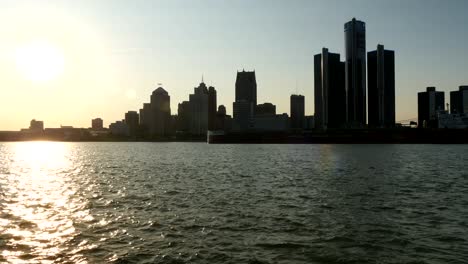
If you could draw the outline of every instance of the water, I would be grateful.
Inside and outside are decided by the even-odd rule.
[[[201,143],[73,143],[29,142],[29,143],[0,143],[0,262],[13,263],[315,263],[465,263],[468,259],[468,145],[208,145]]]

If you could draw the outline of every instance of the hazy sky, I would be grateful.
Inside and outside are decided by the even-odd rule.
[[[102,117],[106,125],[123,118],[126,111],[139,109],[149,98],[157,83],[161,83],[171,96],[171,111],[176,114],[178,102],[185,101],[204,75],[206,84],[215,86],[218,93],[218,104],[224,104],[231,114],[236,70],[256,70],[258,89],[258,103],[271,102],[277,105],[277,113],[289,112],[289,95],[296,92],[306,95],[306,115],[313,115],[313,55],[319,53],[322,47],[343,54],[344,39],[343,24],[354,17],[367,23],[367,51],[374,50],[379,43],[396,52],[396,94],[397,120],[417,117],[417,93],[429,85],[446,92],[446,101],[450,100],[447,92],[468,83],[468,0],[419,0],[356,1],[272,0],[268,1],[204,0],[140,0],[38,1],[0,0],[0,130],[15,130],[27,126],[32,118],[44,120],[46,128],[66,125],[89,127],[91,118]]]

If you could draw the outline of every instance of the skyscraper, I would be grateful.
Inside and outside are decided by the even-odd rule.
[[[468,114],[468,86],[460,86],[458,91],[451,91],[450,94],[450,112],[453,114],[457,113],[458,114]]]
[[[368,77],[368,121],[370,127],[393,127],[395,124],[395,64],[394,51],[389,50],[385,50],[383,45],[378,45],[377,50],[369,52],[367,55]]]
[[[246,100],[241,100],[233,103],[233,121],[234,119],[233,129],[237,131],[244,131],[249,129],[252,127],[253,109],[253,104],[250,102]]]
[[[257,104],[257,85],[256,81],[255,72],[247,72],[243,70],[242,72],[237,72],[235,87],[235,101],[233,104],[233,110],[234,128],[238,130],[245,130],[251,127],[252,119],[255,113],[255,108]]]
[[[170,97],[167,91],[161,87],[159,87],[155,90],[154,90],[151,96],[150,109],[151,109],[150,114],[149,131],[151,136],[164,136],[168,134],[170,129],[169,125],[170,121],[171,112],[170,107]]]
[[[149,103],[144,103],[142,108],[139,111],[140,126],[145,133],[145,134],[149,134],[149,130],[151,121],[151,104]]]
[[[209,100],[210,98],[208,89],[205,83],[201,82],[199,86],[194,88],[194,93],[189,95],[190,113],[190,133],[196,135],[202,135],[207,133],[209,122]],[[211,92],[216,96],[215,91],[213,87],[211,87]],[[216,111],[216,107],[214,110]]]
[[[138,131],[139,125],[139,114],[135,111],[127,111],[129,112],[125,113],[125,123],[127,126],[129,131],[129,135],[132,136],[136,136]]]
[[[177,126],[176,126],[178,131],[189,132],[190,128],[190,102],[188,101],[182,101],[184,102],[178,104],[178,106]]]
[[[346,77],[347,117],[348,126],[357,128],[366,126],[366,44],[365,23],[354,18],[344,26],[345,40],[345,56],[346,60],[345,73]]]
[[[294,94],[290,96],[290,127],[293,129],[304,129],[305,113],[305,99],[303,95],[294,95]]]
[[[235,87],[236,88],[235,93],[235,101],[244,101],[248,102],[252,104],[252,110],[257,104],[257,85],[256,80],[255,71],[251,72],[247,72],[243,70],[242,72],[237,72]]]
[[[322,53],[314,56],[314,98],[315,112],[314,116],[315,122],[315,128],[319,129],[338,128],[342,127],[346,121],[346,104],[345,75],[345,64],[340,61],[340,54],[329,53],[327,48],[323,48]]]
[[[426,92],[418,92],[418,127],[422,128],[426,127],[431,128],[437,128],[437,112],[444,110],[445,99],[444,96],[444,92],[436,91],[436,87],[427,87]]]
[[[211,85],[208,89],[208,130],[215,130],[216,119],[217,109],[217,94],[215,88],[212,86]]]

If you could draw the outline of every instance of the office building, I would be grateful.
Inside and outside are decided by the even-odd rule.
[[[188,133],[190,129],[190,102],[188,101],[182,101],[184,102],[178,104],[178,109],[177,126],[176,124],[177,129],[175,130]]]
[[[44,130],[44,122],[33,119],[33,120],[30,121],[30,125],[29,130],[32,132],[43,132]]]
[[[237,72],[235,87],[235,101],[244,101],[252,104],[251,108],[254,112],[254,108],[257,104],[257,85],[256,80],[255,71],[251,72],[247,72],[243,70],[242,72]]]
[[[247,72],[244,70],[241,72],[237,72],[235,87],[235,101],[233,104],[233,123],[234,121],[233,129],[240,131],[246,130],[252,127],[252,119],[255,114],[255,108],[257,104],[257,86],[255,74],[255,71],[251,72]]]
[[[276,107],[274,104],[266,102],[266,103],[256,105],[254,111],[256,116],[263,115],[276,115]]]
[[[439,111],[444,111],[445,98],[444,97],[444,92],[436,91],[436,87],[427,87],[426,92],[418,92],[418,128],[437,128],[438,126],[437,115]]]
[[[226,114],[226,109],[224,105],[220,105],[218,108],[217,114],[216,115],[216,119],[215,130],[221,130],[226,132],[231,130],[232,126],[232,118],[231,116]]]
[[[139,114],[140,122],[139,120],[140,126],[140,128],[148,134],[151,121],[151,104],[149,103],[144,103],[142,108],[139,110]]]
[[[125,120],[120,120],[122,121],[117,121],[109,125],[109,130],[112,135],[119,136],[129,136],[129,128],[127,124],[126,125]]]
[[[128,127],[128,131],[130,136],[136,136],[139,129],[139,116],[138,112],[134,111],[127,111],[129,112],[125,113],[125,123]]]
[[[385,128],[394,127],[395,125],[395,60],[394,51],[389,50],[385,50],[383,45],[378,45],[377,50],[369,52],[367,56],[368,78],[368,121],[369,127]]]
[[[327,48],[323,48],[322,53],[314,56],[314,102],[315,112],[314,116],[315,126],[316,129],[325,130],[331,128],[338,128],[343,127],[346,122],[346,101],[345,78],[345,64],[340,61],[340,54],[330,53]]]
[[[208,129],[209,111],[209,98],[208,89],[205,83],[201,82],[199,86],[194,88],[194,93],[189,95],[190,117],[190,128],[189,130],[191,134],[197,135],[201,135],[206,134]]]
[[[103,128],[103,120],[100,118],[96,118],[91,120],[91,126],[92,124],[91,128],[94,130],[102,130]]]
[[[216,119],[217,109],[217,93],[214,87],[212,86],[211,85],[208,89],[208,130],[214,130],[215,128]]]
[[[350,128],[360,128],[365,127],[366,123],[366,34],[365,23],[354,18],[344,26],[345,40],[345,79],[347,111],[347,123]]]
[[[169,126],[170,122],[171,113],[170,106],[170,97],[167,91],[161,87],[159,87],[152,92],[150,103],[150,113],[149,128],[149,132],[151,136],[165,136],[169,134],[170,130]]]
[[[286,114],[282,114],[278,115],[258,115],[254,117],[253,116],[251,127],[254,130],[258,132],[260,131],[263,132],[286,132],[290,128],[290,124],[288,115]]]
[[[304,129],[305,127],[304,120],[305,122],[305,100],[303,95],[294,95],[294,94],[290,96],[290,124],[292,129]]]
[[[245,100],[241,100],[233,103],[233,129],[237,131],[244,131],[249,129],[252,128],[253,116],[253,103]]]
[[[450,112],[453,114],[468,114],[468,86],[460,86],[458,91],[451,91],[450,94]]]

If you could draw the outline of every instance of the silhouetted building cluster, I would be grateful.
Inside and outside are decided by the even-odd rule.
[[[366,30],[365,23],[354,18],[344,26],[345,40],[345,61],[341,62],[339,54],[329,52],[326,48],[322,48],[322,53],[314,56],[314,74],[315,128],[322,130],[341,128],[366,128],[367,126],[377,128],[389,128],[395,126],[395,68],[394,51],[385,50],[383,45],[378,45],[377,50],[367,53],[368,64],[366,64]],[[366,91],[366,69],[369,85],[368,98]],[[367,107],[369,111],[369,124],[367,124]]]
[[[186,101],[179,103],[176,115],[171,115],[170,98],[169,94],[163,87],[158,87],[152,92],[149,103],[144,103],[139,111],[128,111],[122,120],[111,123],[108,130],[104,128],[102,118],[91,119],[91,129],[87,130],[64,126],[44,129],[43,121],[32,120],[29,128],[20,131],[31,136],[46,135],[52,138],[102,137],[109,136],[124,137],[134,139],[155,139],[171,137],[180,135],[200,138],[207,135],[207,131],[220,132],[239,132],[243,133],[258,132],[301,132],[305,130],[355,129],[353,133],[363,128],[392,128],[396,126],[395,109],[395,52],[379,44],[374,51],[366,52],[366,23],[354,19],[344,24],[344,62],[340,58],[340,54],[331,52],[326,48],[314,56],[314,99],[315,115],[305,116],[305,99],[303,95],[294,94],[290,95],[290,117],[285,113],[278,115],[274,103],[267,102],[257,105],[257,83],[255,71],[237,71],[232,116],[228,115],[224,105],[217,105],[217,90],[212,86],[207,86],[202,79],[200,83]],[[468,128],[468,86],[460,86],[458,91],[450,91],[450,107],[445,110],[444,92],[436,91],[436,87],[427,87],[426,91],[418,93],[418,128]]]
[[[454,91],[450,92],[450,104],[447,104],[447,109],[445,109],[445,93],[442,91],[436,91],[436,87],[427,87],[426,92],[418,92],[418,128],[450,128],[459,129],[468,128],[468,86],[460,86],[458,91]]]

